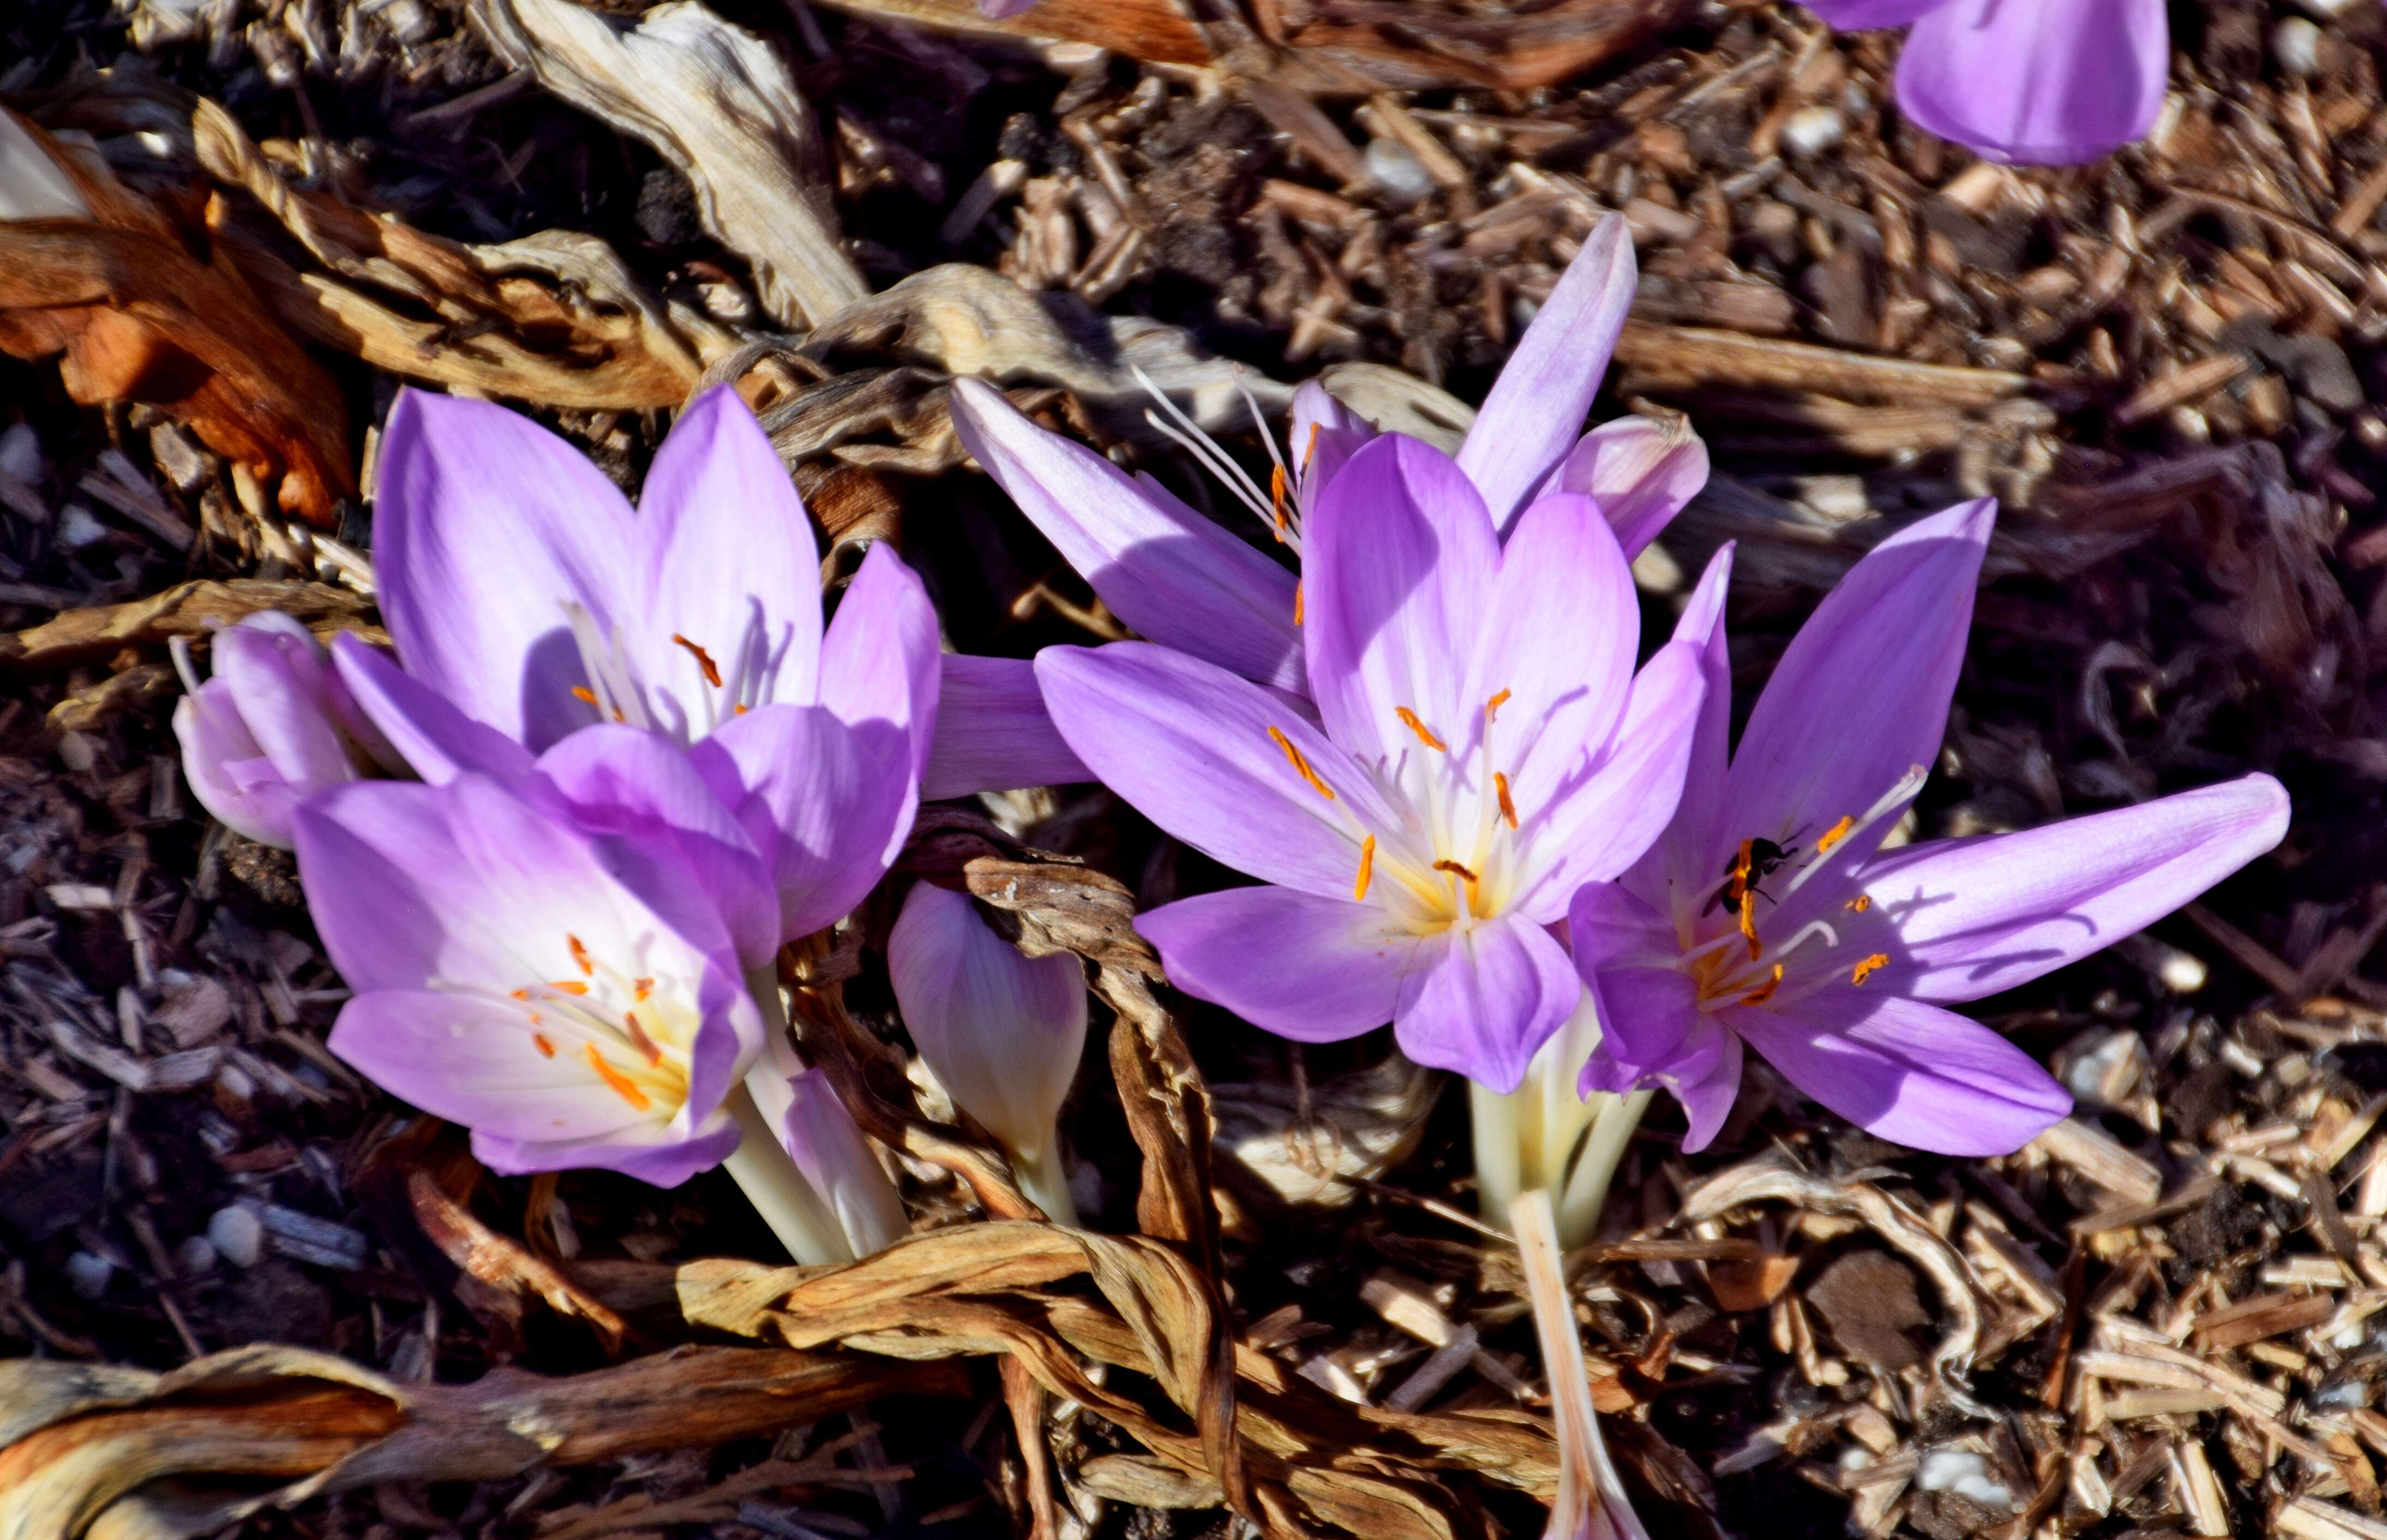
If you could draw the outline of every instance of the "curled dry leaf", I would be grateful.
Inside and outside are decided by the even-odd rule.
[[[468,1385],[404,1384],[325,1354],[264,1344],[212,1355],[168,1373],[25,1359],[0,1364],[0,1534],[68,1539],[170,1540],[215,1533],[269,1508],[383,1482],[488,1480],[516,1474],[541,1464],[572,1465],[764,1435],[891,1394],[966,1395],[969,1380],[956,1366],[730,1346],[684,1347],[613,1369],[558,1380],[503,1370]],[[259,1495],[257,1478],[290,1483]]]
[[[118,181],[97,155],[62,145],[31,121],[7,115],[66,175],[91,210],[91,217],[0,220],[0,350],[31,361],[57,357],[68,393],[84,405],[134,401],[158,405],[242,471],[286,513],[331,528],[335,504],[357,492],[339,388],[275,321],[218,236],[229,214],[223,199],[208,198],[196,227],[187,227]]]
[[[175,637],[198,637],[259,611],[278,609],[325,636],[341,629],[354,630],[373,641],[385,638],[367,619],[373,613],[373,600],[346,588],[306,581],[235,578],[185,582],[144,599],[69,611],[44,624],[11,634],[0,634],[0,668],[55,669],[103,658],[127,646],[161,644]]]
[[[815,119],[784,65],[763,40],[726,22],[693,0],[676,0],[647,12],[634,31],[618,33],[602,18],[566,0],[474,0],[471,12],[502,56],[559,96],[650,146],[687,175],[706,230],[752,264],[766,309],[789,325],[815,326],[869,293],[860,271],[842,253]]]

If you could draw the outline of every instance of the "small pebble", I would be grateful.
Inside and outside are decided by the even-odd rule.
[[[1846,122],[1841,113],[1831,106],[1814,105],[1795,111],[1784,123],[1781,132],[1781,142],[1784,148],[1795,157],[1812,157],[1836,146],[1845,138]]]
[[[2356,0],[2295,0],[2298,6],[2313,16],[2325,20],[2333,19],[2343,15],[2354,6]]]
[[[1948,1490],[1994,1509],[2013,1508],[2014,1499],[2009,1488],[1989,1477],[1985,1458],[1979,1454],[1963,1450],[1942,1449],[1925,1455],[1916,1472],[1916,1484],[1926,1492]]]
[[[31,484],[40,480],[44,470],[44,456],[37,434],[29,423],[16,423],[0,431],[0,473],[22,483]]]
[[[71,549],[81,549],[107,539],[110,531],[82,504],[68,504],[61,516],[57,535],[61,544]]]
[[[1416,154],[1404,145],[1391,139],[1380,138],[1370,140],[1363,158],[1369,175],[1389,196],[1402,203],[1416,202],[1433,190],[1433,178]]]
[[[219,1260],[217,1248],[205,1234],[195,1234],[185,1239],[176,1247],[172,1257],[178,1275],[184,1278],[203,1277],[214,1269]]]
[[[105,1258],[87,1251],[78,1251],[68,1258],[64,1269],[68,1281],[75,1294],[86,1300],[97,1300],[106,1293],[114,1270],[113,1265]]]
[[[2280,20],[2274,29],[2271,39],[2272,52],[2282,70],[2297,77],[2310,77],[2318,71],[2318,50],[2322,36],[2321,28],[2305,18],[2290,17]]]
[[[246,1207],[235,1205],[220,1209],[209,1218],[205,1238],[223,1258],[243,1269],[253,1267],[261,1256],[264,1230],[258,1217]]]

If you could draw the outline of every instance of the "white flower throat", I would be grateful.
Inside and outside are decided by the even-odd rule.
[[[494,998],[490,991],[448,988],[445,991],[500,1002],[520,1018],[524,1050],[549,1060],[567,1059],[585,1067],[597,1081],[636,1113],[668,1119],[687,1102],[692,1050],[702,1017],[695,998],[696,980],[669,974],[626,971],[591,952],[575,934],[563,938],[575,977],[533,982]]]
[[[640,657],[626,645],[619,624],[600,634],[596,618],[583,606],[568,601],[562,606],[587,684],[573,687],[572,694],[610,721],[670,734],[684,744],[709,734],[726,721],[771,701],[787,642],[775,650],[770,644],[771,628],[758,603],[751,605],[744,625],[718,657],[700,640],[674,631],[667,639],[676,655]]]

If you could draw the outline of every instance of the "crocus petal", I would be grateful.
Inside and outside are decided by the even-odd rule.
[[[1063,739],[1046,708],[1030,661],[949,654],[943,656],[936,731],[922,786],[922,800],[934,801],[1019,788],[1089,781],[1095,778]]]
[[[990,19],[1004,19],[1021,15],[1033,7],[1039,0],[979,0],[979,9],[981,16]]]
[[[1838,32],[1850,32],[1908,25],[1948,4],[1948,0],[1806,0],[1807,7]]]
[[[1723,1012],[1723,1019],[1800,1089],[1839,1116],[1892,1142],[1949,1155],[1977,1157],[2012,1154],[2070,1111],[2071,1098],[2035,1061],[1989,1028],[1946,1010],[1875,989],[1836,983],[1782,1007],[1739,1007]]]
[[[1677,967],[1624,967],[1584,972],[1585,982],[1594,988],[1599,1005],[1600,1039],[1585,1071],[1584,1089],[1617,1091],[1679,1069],[1699,1044],[1710,1021],[1699,1010],[1696,984]]]
[[[941,667],[936,613],[917,575],[883,542],[870,549],[847,588],[823,646],[820,703],[851,727],[880,722],[903,734],[910,745],[913,777],[925,771],[935,738]]]
[[[1582,984],[1565,950],[1540,926],[1504,918],[1445,932],[1420,944],[1414,968],[1404,977],[1396,1013],[1396,1037],[1406,1054],[1420,1064],[1459,1072],[1502,1095],[1516,1091],[1536,1051],[1570,1018],[1581,997]]]
[[[226,683],[247,730],[282,778],[304,793],[357,778],[357,770],[331,716],[322,653],[309,636],[293,637],[278,629],[242,625],[218,632],[213,643],[215,677]]]
[[[1067,953],[1031,958],[991,929],[967,897],[924,880],[914,886],[888,939],[887,958],[890,980],[905,1025],[925,1061],[959,1106],[1015,1151],[1041,1152],[1051,1145],[1056,1117],[1075,1079],[1082,1055],[1089,1013],[1082,964]]]
[[[1583,437],[1562,465],[1553,489],[1587,495],[1600,505],[1627,559],[1639,554],[1707,483],[1710,468],[1706,445],[1684,420],[1664,423],[1632,415],[1599,425]]]
[[[846,725],[824,707],[778,705],[761,708],[731,721],[692,748],[689,753],[715,796],[733,808],[761,852],[779,895],[781,940],[790,940],[833,925],[858,904],[891,864],[910,828],[918,804],[908,769],[912,746],[907,731],[885,721]]]
[[[1916,125],[1992,158],[2027,164],[2063,165],[2087,162],[2145,135],[2160,109],[2170,71],[2168,23],[2163,0],[1950,0],[1918,19],[1904,44],[1896,82],[1901,107]]]
[[[1543,922],[1558,919],[1574,892],[1585,883],[1608,881],[1630,868],[1665,830],[1676,811],[1706,691],[1699,650],[1686,641],[1662,646],[1635,678],[1622,720],[1600,752],[1582,754],[1560,776],[1518,787],[1521,839],[1529,839],[1538,865],[1510,902],[1515,912]]]
[[[682,737],[704,731],[706,718],[699,703],[714,689],[695,651],[672,638],[676,635],[706,650],[721,675],[772,681],[754,698],[808,703],[817,697],[822,639],[818,549],[809,519],[786,469],[743,398],[726,385],[706,391],[679,417],[655,456],[642,488],[636,525],[648,601],[639,613],[616,616],[643,679],[670,700],[661,710]]]
[[[686,1133],[654,1122],[638,1122],[607,1134],[576,1141],[529,1142],[474,1130],[471,1143],[475,1157],[492,1171],[510,1176],[553,1170],[600,1168],[614,1171],[667,1190],[721,1164],[739,1146],[739,1130],[726,1114],[716,1114]]]
[[[1449,744],[1468,743],[1484,701],[1467,700],[1467,666],[1484,634],[1499,561],[1499,546],[1483,500],[1453,460],[1420,441],[1397,434],[1383,435],[1359,451],[1324,489],[1304,532],[1303,573],[1308,688],[1331,736],[1364,758],[1380,752],[1389,761],[1420,747],[1396,711],[1406,707]]]
[[[767,966],[780,944],[779,904],[760,853],[738,818],[713,792],[683,750],[658,733],[606,723],[574,733],[539,758],[537,769],[564,798],[581,827],[599,838],[601,860],[670,918],[685,906],[717,910],[743,969]]]
[[[1896,534],[1862,559],[1822,602],[1788,647],[1747,723],[1731,767],[1725,799],[1740,838],[1814,836],[1844,816],[1862,814],[1913,767],[1932,764],[1938,756],[1969,628],[1977,577],[1996,511],[1993,499],[1947,509]],[[1886,824],[1843,846],[1842,858],[1860,861],[1888,830]]]
[[[2017,833],[1928,842],[1885,852],[1859,875],[1878,915],[1897,931],[1888,964],[1867,984],[1936,1001],[1965,1002],[2014,987],[2124,938],[2174,910],[2278,844],[2288,826],[2291,806],[2284,789],[2270,776],[2252,775],[2232,782]]]
[[[512,784],[534,773],[535,758],[527,749],[498,729],[469,716],[437,690],[407,673],[381,650],[344,633],[334,639],[331,651],[337,677],[360,711],[385,736],[406,764],[425,782],[439,786],[465,772],[477,772]]]
[[[1162,905],[1137,917],[1137,928],[1159,950],[1169,981],[1191,996],[1216,1004],[1279,1036],[1301,1041],[1338,1041],[1385,1025],[1396,1015],[1404,978],[1425,943],[1388,924],[1383,911],[1342,898],[1318,897],[1270,885],[1229,890]]]
[[[903,1238],[910,1229],[900,1197],[855,1121],[820,1070],[808,1068],[788,1080],[789,1104],[781,1120],[788,1151],[797,1168],[827,1202],[856,1257],[868,1256]]]
[[[571,690],[586,684],[563,607],[580,604],[604,627],[637,621],[626,553],[639,549],[631,509],[618,489],[573,447],[531,421],[493,404],[410,391],[402,392],[385,426],[379,461],[375,556],[381,607],[406,669],[474,717],[538,751],[597,717]]]
[[[1217,666],[1152,644],[1118,643],[1098,649],[1048,648],[1036,660],[1036,673],[1052,715],[1067,741],[1097,776],[1160,827],[1218,861],[1265,880],[1324,897],[1350,894],[1358,865],[1359,829],[1400,827],[1362,769],[1279,697]],[[1282,739],[1334,795],[1331,799],[1307,782],[1278,739]]]
[[[1149,481],[1131,478],[1092,450],[1035,426],[990,385],[962,378],[953,387],[953,419],[962,443],[1120,619],[1144,636],[1262,683],[1298,692],[1303,687],[1300,632],[1294,624],[1295,578],[1285,568]]]
[[[605,1088],[583,1062],[568,1054],[545,1054],[535,1045],[521,1010],[431,990],[379,990],[355,996],[343,1006],[326,1044],[335,1054],[392,1094],[439,1117],[511,1140],[547,1142],[614,1132],[648,1119]]]
[[[1636,290],[1636,269],[1628,227],[1621,215],[1603,216],[1534,319],[1489,394],[1456,458],[1504,530],[1558,468],[1580,435]]]
[[[293,847],[292,814],[301,794],[280,776],[247,729],[228,682],[211,679],[176,704],[171,722],[181,749],[185,779],[203,806],[223,825],[247,839],[282,849]]]
[[[1312,380],[1296,388],[1290,411],[1288,449],[1306,515],[1320,491],[1362,447],[1378,435],[1377,429],[1332,395],[1320,382]]]
[[[1725,603],[1735,548],[1728,542],[1716,551],[1677,621],[1673,640],[1698,647],[1704,689],[1680,800],[1667,829],[1622,880],[1642,901],[1686,928],[1717,888],[1725,844],[1732,837],[1723,818],[1729,756],[1731,713],[1731,669],[1725,632]]]

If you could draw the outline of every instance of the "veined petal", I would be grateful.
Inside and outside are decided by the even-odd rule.
[[[1916,125],[1995,159],[2027,164],[2065,165],[2089,162],[2145,135],[2161,110],[2171,60],[2165,0],[1949,0],[1917,20],[1902,48],[1897,80],[1900,107]]]
[[[1301,635],[1294,622],[1295,579],[1285,568],[1149,481],[1131,478],[1099,454],[1034,425],[991,385],[965,377],[953,385],[953,421],[964,445],[1117,615],[1143,635],[1261,683],[1295,690],[1302,689]]]
[[[1532,866],[1510,905],[1520,914],[1541,922],[1557,920],[1578,888],[1617,877],[1633,865],[1666,828],[1677,811],[1705,691],[1699,650],[1678,640],[1661,648],[1635,678],[1622,721],[1597,754],[1586,751],[1552,776],[1517,783],[1521,841],[1531,851]]]
[[[925,802],[1018,788],[1092,781],[1094,777],[1062,738],[1043,702],[1030,661],[948,654],[941,658],[941,684],[936,731],[920,794]]]
[[[737,1148],[740,1131],[726,1113],[715,1113],[686,1132],[651,1121],[634,1123],[613,1132],[575,1141],[540,1142],[518,1141],[475,1129],[472,1140],[472,1151],[484,1166],[499,1174],[521,1175],[553,1170],[597,1168],[612,1170],[667,1190],[721,1164]]]
[[[1505,917],[1431,937],[1418,948],[1415,967],[1404,977],[1396,1013],[1396,1036],[1404,1052],[1417,1063],[1461,1073],[1497,1093],[1509,1094],[1519,1087],[1534,1054],[1572,1016],[1584,988],[1564,949],[1541,926]]]
[[[1814,836],[1844,816],[1861,815],[1913,768],[1937,760],[1966,642],[1978,570],[1994,519],[1995,502],[1985,499],[1932,514],[1891,536],[1857,562],[1806,622],[1784,655],[1749,720],[1733,760],[1724,797],[1739,838]],[[1845,859],[1861,860],[1888,830],[1886,822],[1842,850]]]
[[[408,766],[427,784],[441,785],[466,772],[481,773],[510,784],[519,783],[535,773],[535,758],[527,749],[498,729],[469,716],[437,690],[408,674],[382,651],[346,633],[334,638],[331,650],[336,675],[360,711],[383,734]]]
[[[1720,872],[1734,837],[1725,826],[1724,799],[1730,753],[1731,672],[1725,630],[1725,603],[1735,548],[1729,541],[1715,552],[1677,622],[1673,640],[1698,648],[1704,689],[1679,803],[1665,831],[1622,879],[1627,889],[1672,920],[1680,936],[1687,937],[1699,914],[1721,882]]]
[[[1599,425],[1583,437],[1565,460],[1552,489],[1587,495],[1600,505],[1627,559],[1639,554],[1706,484],[1709,474],[1709,455],[1703,441],[1682,419],[1667,423],[1632,415]]]
[[[1394,1018],[1405,977],[1426,943],[1391,925],[1382,910],[1344,898],[1319,897],[1271,885],[1228,890],[1165,904],[1137,916],[1136,927],[1159,950],[1169,981],[1186,993],[1219,1005],[1281,1037],[1309,1042],[1339,1041],[1383,1026]]]
[[[385,424],[379,460],[375,556],[382,610],[406,670],[475,718],[537,751],[597,715],[570,692],[587,682],[567,626],[565,605],[581,605],[605,628],[639,620],[635,602],[642,586],[626,554],[640,549],[633,512],[620,492],[577,450],[537,424],[499,406],[409,390],[401,394]]]
[[[781,940],[789,940],[828,927],[851,912],[888,870],[910,829],[917,808],[916,786],[909,773],[913,747],[908,729],[882,720],[847,724],[822,706],[773,705],[737,717],[690,749],[690,756],[716,797],[732,807],[763,855],[779,894]]]
[[[1452,745],[1468,742],[1484,701],[1468,700],[1469,669],[1486,630],[1500,557],[1498,542],[1480,495],[1453,460],[1418,440],[1396,434],[1383,435],[1359,451],[1323,490],[1305,529],[1303,568],[1308,688],[1331,737],[1364,759],[1379,754],[1390,762],[1421,748],[1396,711],[1405,707]]]
[[[1987,1027],[1942,1008],[1876,989],[1840,984],[1825,987],[1784,1007],[1735,1007],[1721,1014],[1725,1022],[1797,1086],[1830,1110],[1891,1142],[1945,1155],[1976,1157],[2012,1154],[2070,1111],[2072,1099],[2034,1060]]]
[[[1927,842],[1886,852],[1858,874],[1876,913],[1897,930],[1889,963],[1867,985],[1935,1001],[1965,1002],[2017,986],[2129,935],[2191,900],[2280,842],[2292,812],[2285,790],[2268,775],[2252,775],[2235,781],[2022,832]]]
[[[1080,1068],[1089,1016],[1083,965],[1067,952],[1030,959],[988,927],[968,897],[924,880],[915,884],[887,940],[887,967],[902,1016],[922,1057],[959,1106],[1014,1150],[1043,1151],[1053,1141],[1055,1119]]]
[[[1213,664],[1148,643],[1117,643],[1098,649],[1048,648],[1034,664],[1048,706],[1064,738],[1098,777],[1163,829],[1232,868],[1320,897],[1345,897],[1352,891],[1364,832],[1403,827],[1366,773],[1321,733],[1271,693]],[[1303,775],[1287,745],[1319,780],[1314,787]]]
[[[183,774],[193,791],[210,814],[243,837],[284,850],[293,847],[292,815],[300,795],[273,767],[246,726],[228,682],[211,679],[176,704],[171,723],[182,751]]]
[[[798,1170],[828,1205],[856,1258],[869,1256],[903,1239],[910,1230],[901,1198],[853,1117],[822,1071],[813,1067],[792,1076],[787,1083],[788,1105],[780,1121],[786,1147]]]
[[[651,692],[669,695],[668,725],[684,737],[702,733],[708,719],[701,704],[714,690],[695,650],[673,639],[676,635],[706,650],[716,672],[729,679],[768,680],[750,700],[812,703],[818,696],[822,632],[818,549],[808,516],[788,472],[742,398],[726,385],[704,392],[680,417],[655,455],[642,489],[637,524],[646,605],[636,614],[620,615],[626,647]]]
[[[1540,309],[1503,369],[1459,450],[1457,462],[1478,487],[1495,521],[1503,531],[1545,485],[1581,435],[1636,289],[1636,269],[1629,231],[1621,215],[1603,215]]]
[[[219,632],[213,641],[214,677],[227,686],[248,733],[283,779],[303,793],[357,778],[358,773],[332,717],[322,650],[303,631],[295,638],[278,628],[241,625]]]
[[[1319,492],[1359,449],[1378,435],[1378,430],[1332,395],[1320,382],[1312,379],[1295,390],[1289,419],[1288,451],[1306,516]]]
[[[427,989],[373,991],[357,995],[343,1005],[327,1044],[335,1054],[390,1093],[441,1118],[508,1139],[543,1143],[610,1134],[647,1120],[573,1054],[542,1053],[520,1009]]]
[[[913,777],[925,772],[935,737],[941,668],[937,617],[918,576],[883,542],[870,549],[847,588],[823,646],[820,703],[851,727],[879,721],[901,730],[910,744]]]

